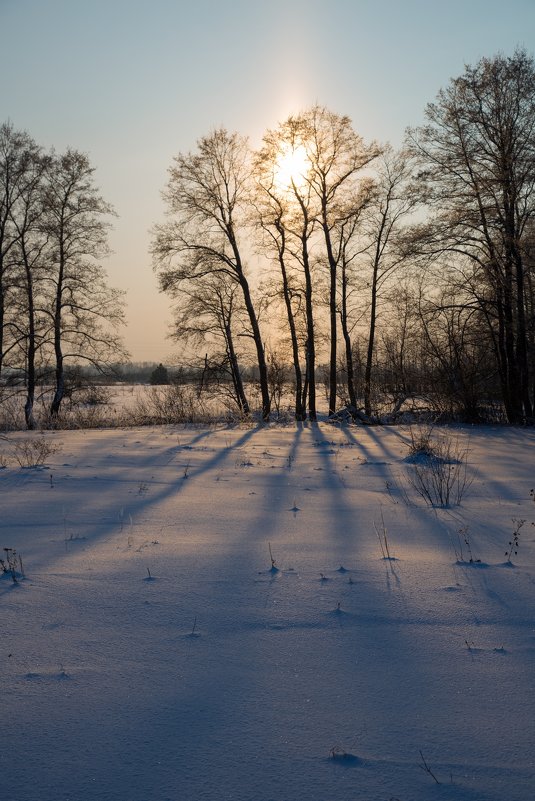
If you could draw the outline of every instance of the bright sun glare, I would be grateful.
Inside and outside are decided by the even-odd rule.
[[[282,189],[287,190],[294,184],[297,189],[302,188],[306,180],[306,177],[310,168],[310,162],[303,144],[294,146],[288,145],[282,150],[277,158],[275,166],[275,179],[278,186]]]

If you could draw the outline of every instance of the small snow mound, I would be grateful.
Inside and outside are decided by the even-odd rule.
[[[353,765],[359,764],[361,761],[357,756],[337,746],[330,749],[329,756],[329,760],[330,760],[339,764],[348,766]]]

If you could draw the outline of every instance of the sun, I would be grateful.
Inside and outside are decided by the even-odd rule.
[[[275,181],[280,189],[287,190],[292,188],[301,189],[305,185],[310,168],[310,161],[305,148],[303,145],[286,145],[280,151],[275,163]]]

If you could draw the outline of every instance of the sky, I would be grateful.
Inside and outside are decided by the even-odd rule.
[[[194,150],[198,139],[220,125],[249,137],[253,146],[259,145],[263,132],[293,113],[317,103],[350,117],[359,135],[400,146],[407,126],[422,123],[426,104],[469,64],[500,52],[510,55],[517,46],[535,52],[535,0],[333,0],[156,0],[0,0],[0,122],[11,121],[15,128],[27,130],[41,146],[60,152],[70,146],[88,154],[95,169],[95,182],[119,215],[109,240],[113,253],[106,263],[110,284],[125,290],[128,324],[123,337],[134,361],[177,362],[181,353],[168,337],[172,321],[170,301],[159,293],[149,254],[151,226],[164,219],[163,190],[173,155]]]

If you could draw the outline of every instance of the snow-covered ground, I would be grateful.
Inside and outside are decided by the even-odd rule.
[[[535,506],[529,491],[535,487],[535,431],[506,428],[460,428],[452,434],[468,452],[471,481],[459,506],[444,509],[428,507],[410,483],[409,429],[304,425],[300,427],[218,428],[163,428],[50,432],[32,435],[60,447],[41,467],[19,467],[11,455],[31,435],[17,432],[0,444],[7,466],[0,471],[0,548],[12,548],[22,555],[25,578],[7,573],[0,578],[2,703],[0,760],[2,801],[444,801],[532,801],[535,795]],[[505,556],[512,533],[522,520],[516,554]],[[383,558],[380,540],[385,524],[390,559]]]

